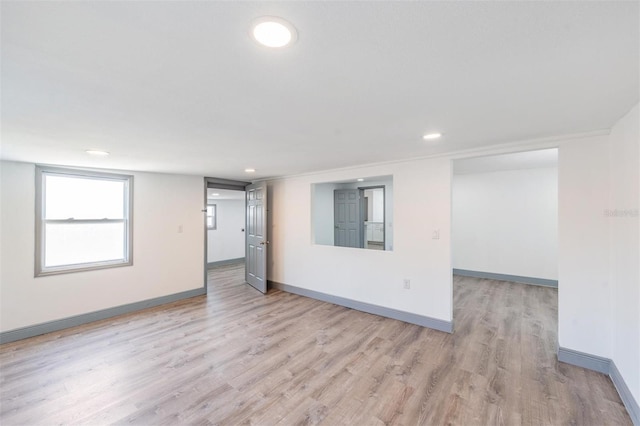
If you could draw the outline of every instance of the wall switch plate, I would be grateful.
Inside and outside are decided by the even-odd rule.
[[[404,289],[410,289],[410,279],[404,279],[403,281]]]
[[[432,231],[432,239],[436,240],[439,239],[440,239],[440,231],[439,229]]]
[[[182,225],[178,225],[178,228],[177,232],[179,233],[183,233],[183,227]]]

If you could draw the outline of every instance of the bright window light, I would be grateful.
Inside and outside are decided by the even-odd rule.
[[[207,228],[210,230],[216,230],[217,228],[217,205],[215,204],[208,204],[207,207],[206,217],[207,223]]]
[[[36,171],[37,175],[36,226],[37,233],[36,264],[36,276],[75,271],[127,265],[131,265],[131,204],[132,176],[109,174],[78,170],[42,167],[38,167]]]

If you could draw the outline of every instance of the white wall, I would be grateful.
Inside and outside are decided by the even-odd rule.
[[[639,250],[640,230],[638,214],[640,190],[640,158],[639,107],[637,106],[616,124],[608,137],[574,140],[561,145],[559,155],[559,346],[612,359],[620,372],[636,401],[640,401],[640,254]]]
[[[364,192],[367,202],[367,216],[365,220],[368,221],[373,221],[373,190],[365,190],[365,192]]]
[[[381,189],[377,189],[373,191],[373,216],[372,221],[377,222],[384,222],[384,193]]]
[[[381,188],[375,188],[375,189],[364,190],[367,201],[368,208],[367,209],[368,215],[365,221],[376,222],[384,222],[384,190]]]
[[[129,172],[134,175],[133,266],[34,278],[35,168],[33,164],[1,161],[0,184],[2,212],[0,227],[2,235],[0,269],[0,331],[6,331],[112,307],[203,287],[204,253],[203,182],[202,177]],[[178,233],[178,225],[183,225],[183,233]]]
[[[333,246],[335,237],[334,224],[334,191],[338,188],[339,184],[325,183],[313,185],[312,192],[312,198],[313,206],[312,210],[313,220],[312,234],[311,238],[316,244],[329,245]]]
[[[557,167],[487,172],[453,175],[452,212],[453,267],[459,269],[557,280]]]
[[[607,221],[603,213],[608,203],[609,174],[607,161],[608,155],[607,136],[570,141],[560,146],[558,154],[559,213],[558,270],[559,285],[558,292],[559,314],[558,332],[559,346],[607,358],[611,358],[611,303],[609,281],[609,233]]]
[[[214,262],[245,257],[245,232],[241,231],[245,228],[245,200],[211,200],[210,202],[217,205],[217,229],[213,230],[208,230],[208,250],[207,254],[209,263]]]
[[[452,320],[450,245],[450,160],[444,158],[365,167],[269,181],[270,219],[270,264],[269,279],[277,282],[448,321]],[[387,191],[388,211],[393,219],[393,251],[367,250],[312,244],[311,185],[315,183],[344,181],[361,177],[393,175],[393,191]],[[431,235],[434,229],[441,229],[441,239],[432,241]],[[411,290],[403,289],[403,278],[411,278]]]
[[[609,138],[610,154],[609,159],[610,179],[609,214],[607,218],[611,234],[610,271],[609,277],[613,291],[612,358],[636,400],[640,403],[640,252],[639,248],[640,236],[639,215],[640,179],[640,156],[639,107],[637,106],[618,122],[614,127]]]

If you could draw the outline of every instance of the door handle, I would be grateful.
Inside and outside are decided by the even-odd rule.
[[[269,244],[269,241],[263,241],[259,243],[262,245]]]

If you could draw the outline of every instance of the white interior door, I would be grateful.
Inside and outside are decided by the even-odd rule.
[[[265,181],[260,183],[248,185],[246,189],[246,255],[245,259],[246,265],[246,282],[263,293],[267,293],[267,245],[269,242],[267,239],[267,189]]]

